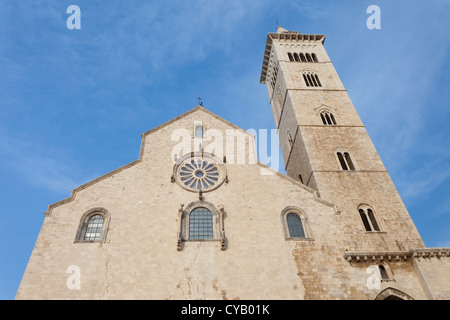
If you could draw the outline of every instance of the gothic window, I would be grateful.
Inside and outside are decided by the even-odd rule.
[[[101,242],[106,240],[106,235],[109,223],[110,217],[108,211],[102,208],[94,208],[85,213],[82,217],[76,235],[75,242]]]
[[[287,207],[282,211],[281,216],[282,223],[285,239],[293,239],[297,240],[301,239],[306,240],[314,240],[309,237],[309,233],[307,229],[307,218],[303,211],[296,207]]]
[[[341,151],[337,152],[336,153],[337,156],[342,170],[355,170],[355,167],[350,156],[348,152],[339,152]]]
[[[203,129],[202,125],[196,125],[195,128],[195,137],[203,137]]]
[[[365,229],[367,231],[380,231],[380,228],[372,208],[366,205],[363,205],[359,206],[358,211],[359,213]]]
[[[301,75],[303,75],[303,78],[307,87],[322,87],[322,85],[317,74],[310,72],[305,72]]]
[[[191,211],[189,219],[189,239],[213,239],[213,232],[212,215],[210,211],[206,208],[202,207],[198,207]]]
[[[323,110],[320,114],[322,121],[324,125],[335,125],[337,124],[333,114],[327,110]]]

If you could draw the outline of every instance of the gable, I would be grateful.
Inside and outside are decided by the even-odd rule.
[[[142,175],[149,176],[144,179],[160,180],[164,182],[173,181],[173,168],[177,161],[188,156],[197,149],[199,140],[195,136],[195,124],[201,124],[204,128],[204,138],[201,142],[200,150],[211,154],[228,167],[235,164],[240,166],[239,171],[234,171],[236,176],[230,177],[235,181],[241,179],[245,180],[244,175],[249,171],[250,167],[255,168],[259,174],[248,175],[250,181],[243,181],[247,183],[259,184],[265,179],[270,179],[271,183],[281,188],[286,188],[286,183],[296,190],[307,194],[315,200],[338,211],[335,205],[319,198],[316,191],[287,176],[282,174],[259,162],[256,156],[255,136],[233,124],[221,118],[202,107],[199,106],[161,125],[142,134],[141,148],[138,159],[76,188],[72,192],[70,197],[53,204],[49,206],[46,215],[50,215],[53,209],[74,200],[77,194],[101,182],[108,188],[115,184],[117,189],[120,183],[129,183],[130,179],[143,179]],[[183,138],[190,144],[186,149],[182,142]],[[113,179],[106,183],[106,179]]]

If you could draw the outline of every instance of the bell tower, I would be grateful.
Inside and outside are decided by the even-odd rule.
[[[425,246],[414,225],[399,195],[339,77],[324,47],[325,35],[304,34],[279,27],[275,33],[268,33],[260,81],[266,84],[275,123],[279,136],[281,150],[287,175],[316,190],[321,198],[334,202],[341,211],[342,226],[348,234],[357,235],[349,245],[350,250],[362,249],[375,250],[382,246],[384,250],[403,250]]]

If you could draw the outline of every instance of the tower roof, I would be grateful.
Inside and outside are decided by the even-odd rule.
[[[276,33],[268,33],[267,36],[265,49],[260,81],[260,83],[264,83],[266,80],[267,70],[270,63],[271,50],[273,45],[274,41],[297,42],[315,42],[319,41],[323,46],[325,39],[326,35],[306,34],[302,34],[297,31],[289,31],[282,27],[278,25]]]

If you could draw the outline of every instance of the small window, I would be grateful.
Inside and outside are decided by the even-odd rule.
[[[203,137],[203,127],[201,125],[197,125],[195,128],[195,137]]]
[[[311,55],[314,62],[319,62],[317,58],[316,54],[312,53],[314,54]]]
[[[286,240],[315,240],[311,236],[310,232],[308,228],[308,222],[307,215],[299,207],[289,206],[282,210],[281,215],[281,219],[284,236]]]
[[[304,54],[302,53],[300,53],[300,59],[302,62],[306,62],[307,61]]]
[[[364,226],[365,230],[368,231],[380,231],[380,228],[374,213],[373,209],[366,205],[361,205],[358,209],[359,214]]]
[[[289,62],[290,61],[294,61],[294,58],[292,54],[290,53],[288,53]]]
[[[389,278],[386,268],[385,269],[384,265],[379,265],[380,277],[381,275],[381,280],[389,280]]]
[[[336,121],[333,114],[327,110],[323,110],[320,114],[322,121],[324,125],[336,125]]]
[[[300,216],[294,213],[289,213],[286,218],[289,232],[289,236],[292,238],[305,238],[305,235],[302,222]]]
[[[102,208],[95,208],[86,212],[82,217],[79,224],[75,239],[75,242],[102,242],[106,240],[106,236],[108,228],[110,218],[110,214],[106,209]]]
[[[318,75],[310,72],[305,72],[307,73],[303,73],[303,78],[307,87],[322,87],[322,85],[319,79]]]
[[[342,170],[355,170],[355,167],[350,156],[348,152],[336,152]]]
[[[300,174],[297,176],[299,177],[299,181],[303,184],[304,184],[303,181],[302,175]]]

